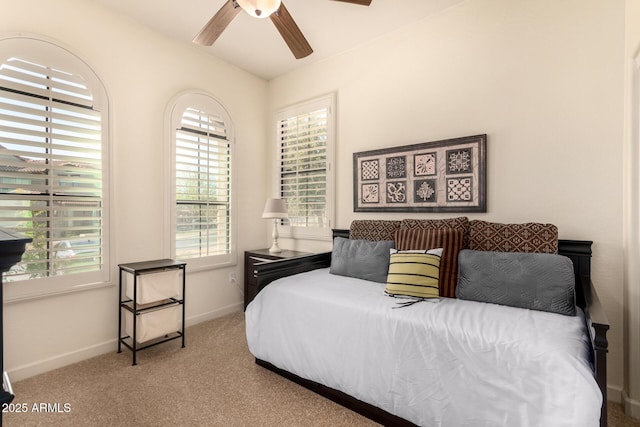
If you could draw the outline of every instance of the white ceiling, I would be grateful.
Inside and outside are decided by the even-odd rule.
[[[284,0],[287,8],[314,50],[310,56],[296,61],[270,19],[259,19],[251,17],[243,11],[237,15],[212,47],[198,47],[253,74],[268,80],[303,66],[335,55],[443,10],[464,0],[373,0],[369,7],[328,0]],[[227,0],[93,0],[105,7],[132,18],[140,23],[181,42],[190,43],[192,39]]]

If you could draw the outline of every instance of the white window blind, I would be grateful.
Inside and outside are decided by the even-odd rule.
[[[36,279],[102,270],[104,260],[103,251],[104,226],[103,221],[103,146],[101,113],[95,109],[92,93],[82,76],[17,58],[9,58],[0,65],[0,194],[0,226],[20,232],[34,239],[28,246],[22,261],[6,274],[7,281]]]
[[[175,134],[175,195],[176,199],[175,226],[175,256],[180,259],[185,259],[227,254],[231,252],[232,229],[231,202],[232,181],[231,176],[231,145],[223,116],[188,106],[184,111]]]
[[[330,111],[329,105],[309,111],[298,111],[293,114],[285,114],[277,123],[279,146],[279,161],[280,165],[279,188],[280,197],[286,200],[288,208],[289,224],[293,227],[313,227],[324,228],[330,226],[327,205],[328,163],[328,144],[329,131],[328,122]]]

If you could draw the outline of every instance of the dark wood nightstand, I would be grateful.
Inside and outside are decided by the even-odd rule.
[[[245,251],[244,260],[244,309],[251,302],[258,292],[257,284],[254,275],[254,264],[256,263],[284,259],[292,258],[309,255],[311,253],[298,251],[284,250],[278,253],[269,252],[269,248]]]

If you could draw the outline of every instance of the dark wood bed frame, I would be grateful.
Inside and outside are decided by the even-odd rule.
[[[608,349],[607,333],[609,324],[591,280],[591,241],[573,240],[559,240],[559,253],[570,258],[573,262],[576,279],[576,302],[584,311],[588,330],[590,334],[591,353],[594,375],[603,397],[600,423],[601,427],[607,427],[607,389],[606,356]],[[374,406],[356,399],[349,395],[316,382],[305,379],[279,368],[264,360],[256,359],[256,363],[372,420],[386,426],[414,426],[414,424]],[[307,256],[255,264],[254,273],[259,291],[273,281],[279,278],[330,266],[331,251]],[[335,229],[332,236],[349,238],[349,230]]]

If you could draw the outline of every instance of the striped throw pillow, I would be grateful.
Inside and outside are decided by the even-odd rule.
[[[440,267],[440,279],[439,284],[440,296],[452,298],[456,298],[455,287],[456,289],[458,278],[458,255],[463,246],[464,235],[462,230],[450,229],[438,230],[416,229],[404,229],[400,228],[395,233],[395,246],[399,251],[420,249],[425,250],[437,248],[443,248],[442,257]]]
[[[401,295],[429,299],[439,297],[439,288],[438,284],[439,276],[440,257],[438,255],[425,253],[406,253],[398,252],[390,255],[390,261],[385,293],[394,296]]]
[[[440,230],[454,229],[455,230],[461,230],[463,234],[463,248],[469,248],[469,234],[470,222],[467,217],[453,217],[455,218],[433,219],[403,219],[399,228],[404,229]]]

